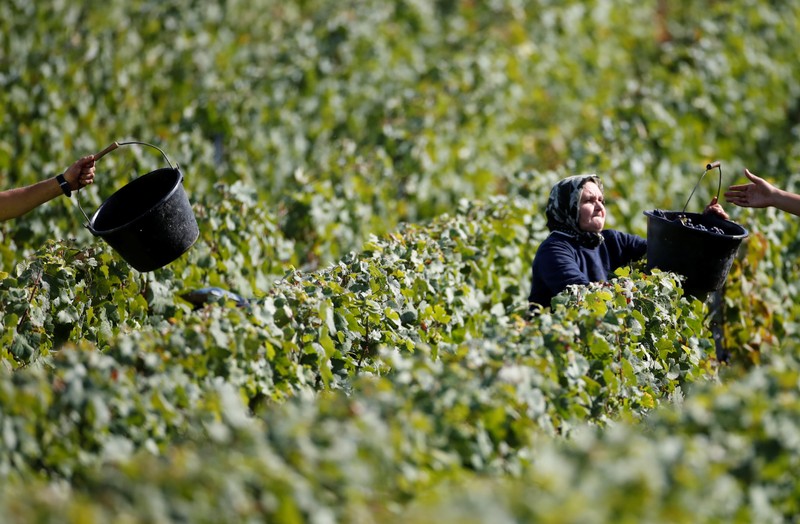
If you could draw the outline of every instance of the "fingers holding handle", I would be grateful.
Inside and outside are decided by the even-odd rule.
[[[115,141],[104,149],[96,154],[85,157],[79,160],[76,164],[80,163],[80,172],[77,179],[77,187],[73,189],[80,189],[94,182],[95,172],[95,162],[107,154],[113,151],[119,147],[119,143]]]

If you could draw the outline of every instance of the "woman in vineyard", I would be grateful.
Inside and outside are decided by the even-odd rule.
[[[534,308],[534,303],[548,308],[553,297],[571,285],[585,285],[591,282],[605,281],[610,273],[619,268],[643,257],[647,250],[646,240],[638,236],[613,230],[604,230],[606,214],[602,183],[597,175],[573,175],[560,181],[552,188],[546,210],[547,226],[551,233],[540,246],[535,256],[532,267],[532,280],[529,301]],[[729,217],[715,199],[705,209],[705,213],[714,213],[726,219]]]
[[[95,168],[94,156],[90,155],[75,161],[64,173],[52,178],[24,187],[0,191],[0,220],[4,221],[18,217],[47,202],[62,194],[62,193],[69,197],[72,191],[78,190],[94,182]]]
[[[745,169],[744,174],[752,183],[739,185],[731,185],[724,195],[727,201],[741,207],[760,208],[773,207],[800,217],[800,195],[780,189]]]

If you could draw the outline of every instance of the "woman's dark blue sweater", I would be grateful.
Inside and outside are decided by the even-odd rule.
[[[557,231],[551,233],[540,246],[535,256],[532,266],[532,281],[529,301],[546,307],[550,306],[552,298],[571,284],[585,285],[591,282],[605,281],[614,270],[641,258],[646,254],[647,248],[646,240],[638,236],[624,233],[614,230],[602,230],[604,242],[595,248],[582,247],[575,238]]]

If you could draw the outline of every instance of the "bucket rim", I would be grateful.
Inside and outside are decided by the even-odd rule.
[[[686,227],[675,223],[675,221],[667,219],[663,214],[680,215],[688,218],[697,217],[701,217],[704,219],[711,219],[728,225],[741,231],[741,233],[735,234],[728,234],[730,233],[721,234],[710,231],[694,230],[699,233],[705,233],[718,238],[726,238],[738,240],[746,239],[749,235],[749,231],[742,225],[727,219],[714,215],[710,215],[703,213],[676,211],[655,210],[646,210],[642,212],[647,217],[666,224],[673,224],[678,227]],[[656,211],[662,214],[661,217]]]
[[[167,167],[157,169],[140,176],[120,188],[107,198],[103,202],[94,213],[87,227],[93,235],[102,237],[113,234],[129,227],[144,218],[151,213],[174,195],[182,185],[184,177],[179,167]],[[134,183],[147,177],[165,171],[172,171],[177,173],[178,177],[175,183],[168,193],[165,195],[149,209],[131,220],[125,223],[109,229],[99,230],[94,227],[94,223],[105,207],[108,202],[124,189]]]

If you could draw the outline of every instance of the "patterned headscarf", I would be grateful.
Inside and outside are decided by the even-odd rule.
[[[588,182],[594,182],[603,192],[603,187],[599,177],[594,174],[571,176],[563,179],[554,185],[551,191],[546,209],[547,226],[550,231],[558,231],[577,239],[580,244],[590,248],[599,246],[603,241],[602,235],[597,232],[582,231],[579,226],[579,205],[584,185]]]

